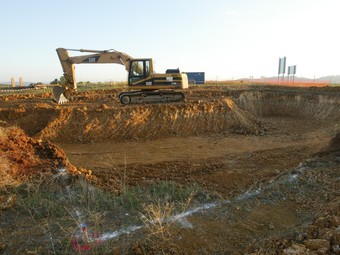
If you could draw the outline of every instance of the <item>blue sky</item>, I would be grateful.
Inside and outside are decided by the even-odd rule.
[[[340,49],[339,21],[340,0],[174,0],[170,1],[152,0],[99,0],[95,1],[83,0],[61,0],[57,1],[39,0],[12,0],[2,2],[0,29],[2,37],[0,51],[0,82],[9,81],[11,77],[23,77],[25,81],[36,82],[40,81],[49,82],[63,74],[55,49],[59,47],[81,49],[113,49],[124,52],[136,58],[149,57],[154,58],[156,71],[161,73],[170,68],[178,68],[182,71],[205,71],[207,79],[218,80],[249,77],[276,76],[278,71],[278,62],[280,57],[287,56],[287,65],[297,65],[297,75],[309,78],[340,74]],[[127,75],[125,70],[121,65],[76,65],[77,81],[121,81],[126,79]]]

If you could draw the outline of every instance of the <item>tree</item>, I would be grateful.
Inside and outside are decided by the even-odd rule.
[[[59,82],[59,84],[64,85],[66,85],[66,80],[64,76],[61,76]]]
[[[66,80],[64,76],[61,76],[59,80],[57,78],[50,82],[50,84],[55,85],[53,84],[58,84],[65,85],[66,84]]]
[[[57,78],[50,82],[51,85],[58,84],[59,84],[59,82]]]

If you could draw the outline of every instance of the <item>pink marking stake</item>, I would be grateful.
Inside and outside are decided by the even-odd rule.
[[[71,241],[71,245],[74,250],[79,252],[80,253],[85,252],[90,250],[94,247],[100,244],[101,242],[98,235],[87,231],[87,227],[84,225],[83,224],[81,228],[82,232],[82,235],[75,236]]]

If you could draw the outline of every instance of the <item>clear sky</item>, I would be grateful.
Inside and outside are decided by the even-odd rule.
[[[59,47],[81,49],[113,49],[124,52],[136,58],[154,58],[156,71],[161,73],[170,68],[178,68],[182,71],[204,71],[208,80],[269,76],[277,76],[279,57],[287,56],[287,65],[297,65],[297,75],[309,78],[340,74],[340,0],[165,0],[57,0],[3,0],[1,4],[1,13],[0,82],[9,81],[12,76],[18,80],[21,76],[25,81],[36,82],[49,82],[63,74],[55,49]],[[76,65],[77,81],[123,81],[128,76],[122,65]]]

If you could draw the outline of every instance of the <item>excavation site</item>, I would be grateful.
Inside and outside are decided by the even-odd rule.
[[[0,94],[0,216],[0,254],[340,254],[340,87],[296,87],[249,85],[194,86],[184,91],[185,100],[181,102],[123,105],[117,99],[121,89],[100,89],[77,92],[70,102],[59,105],[52,101],[50,91],[46,90],[39,93],[29,91]]]

